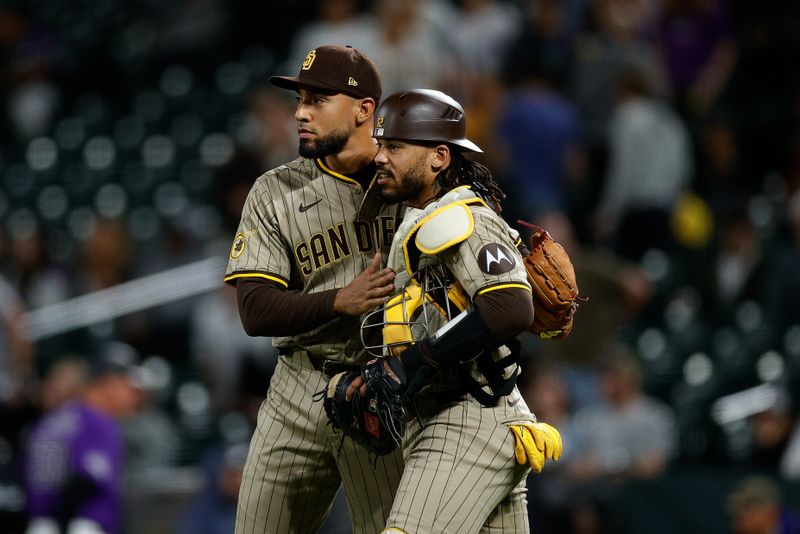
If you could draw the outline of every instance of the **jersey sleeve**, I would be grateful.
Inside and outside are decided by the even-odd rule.
[[[283,287],[287,287],[291,272],[291,258],[282,236],[280,225],[269,188],[270,174],[258,178],[249,193],[242,211],[242,216],[230,250],[224,281],[232,285],[240,278],[254,278],[276,282]]]
[[[530,286],[527,280],[527,274],[507,224],[490,209],[482,207],[471,207],[474,220],[474,229],[468,238],[455,247],[443,252],[442,258],[449,269],[459,281],[466,292],[472,298],[495,289],[516,287],[530,291]]]

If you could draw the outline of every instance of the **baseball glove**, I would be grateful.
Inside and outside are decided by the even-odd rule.
[[[530,243],[530,249],[524,259],[524,263],[532,289],[534,308],[534,321],[529,329],[543,339],[558,339],[566,337],[571,331],[573,324],[573,316],[580,302],[585,299],[580,298],[573,265],[567,253],[561,244],[553,240],[549,233],[540,227],[522,221],[518,221],[534,230]]]
[[[333,427],[339,430],[376,455],[385,455],[394,450],[400,443],[404,428],[404,415],[402,396],[403,387],[402,380],[384,365],[384,359],[375,359],[362,367],[361,374],[365,387],[355,389],[351,400],[346,399],[347,389],[360,374],[352,371],[336,374],[330,380],[325,391],[324,409]]]

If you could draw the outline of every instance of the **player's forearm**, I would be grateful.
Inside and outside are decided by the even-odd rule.
[[[474,299],[474,305],[492,336],[500,345],[512,339],[529,328],[533,322],[534,310],[530,292],[516,287],[512,287],[485,292]]]
[[[242,324],[247,334],[251,336],[288,336],[301,334],[319,326],[337,317],[333,307],[337,290],[332,290],[307,294],[285,290],[275,284],[256,280],[241,279],[236,283],[238,305]]]
[[[533,321],[533,305],[530,293],[522,288],[505,288],[484,293],[474,299],[474,308],[458,316],[449,323],[445,332],[430,337],[417,343],[402,353],[401,358],[409,376],[414,375],[424,364],[436,368],[453,366],[471,360],[483,352],[493,350],[509,341],[530,326]]]

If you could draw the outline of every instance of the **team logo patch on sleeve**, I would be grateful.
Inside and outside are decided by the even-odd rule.
[[[497,243],[492,243],[484,246],[478,253],[478,263],[481,270],[486,274],[499,275],[510,271],[515,265],[514,255],[505,247]]]
[[[253,230],[242,232],[237,233],[234,238],[230,253],[230,258],[235,259],[239,258],[244,252],[246,247],[246,242],[247,238],[258,233],[254,228]]]
[[[245,249],[245,237],[243,233],[238,233],[235,237],[231,248],[230,255],[231,259],[236,259],[241,256]]]

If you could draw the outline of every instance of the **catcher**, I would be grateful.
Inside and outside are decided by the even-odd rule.
[[[325,408],[333,424],[380,455],[402,442],[405,468],[384,533],[493,532],[529,532],[524,482],[530,469],[540,472],[546,458],[558,460],[562,446],[560,434],[551,426],[537,422],[514,385],[520,369],[517,336],[534,324],[534,300],[527,269],[518,248],[520,237],[498,215],[503,194],[487,169],[462,154],[482,150],[466,138],[464,109],[448,95],[434,90],[412,90],[393,94],[378,107],[374,136],[378,141],[376,182],[385,201],[410,206],[394,237],[388,262],[396,273],[396,295],[364,319],[361,333],[366,347],[375,357],[360,372],[335,375],[326,389]],[[533,271],[545,288],[572,287],[567,256],[560,258],[563,268],[551,269],[560,259],[551,257],[544,277]],[[569,332],[573,303],[566,312],[557,311],[562,325],[549,320],[543,337],[558,337]],[[551,246],[534,240],[534,250],[547,251]]]

